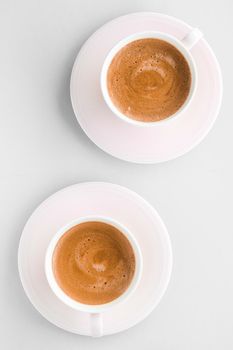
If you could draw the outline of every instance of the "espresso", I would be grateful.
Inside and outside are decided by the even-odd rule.
[[[135,267],[135,258],[132,246],[123,233],[111,225],[101,222],[93,222],[80,223],[68,230],[59,240],[55,248],[52,261],[53,271],[56,280],[61,289],[71,298],[81,303],[94,305],[107,303],[117,298],[127,289],[131,282],[134,275]]]
[[[109,95],[113,103],[120,112],[132,119],[144,122],[152,122],[161,120],[166,118],[177,112],[184,103],[188,97],[191,85],[191,74],[189,66],[183,55],[171,44],[163,40],[147,38],[134,41],[122,48],[114,57],[108,69],[107,76],[107,86]]]

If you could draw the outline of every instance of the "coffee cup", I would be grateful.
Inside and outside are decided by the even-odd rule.
[[[129,230],[125,226],[111,218],[96,216],[85,216],[69,223],[60,229],[52,238],[47,248],[45,259],[45,273],[50,286],[55,295],[59,298],[61,302],[78,311],[85,312],[90,315],[90,333],[96,337],[103,335],[102,313],[110,310],[119,304],[127,302],[127,299],[131,297],[137,287],[142,275],[143,262],[140,248],[135,238]],[[82,303],[72,298],[61,289],[56,279],[53,269],[53,255],[58,242],[65,233],[77,225],[91,222],[103,223],[110,225],[121,232],[127,240],[132,248],[135,259],[135,268],[132,280],[125,291],[120,296],[113,300],[104,304],[93,305],[91,304]]]
[[[169,34],[161,32],[151,31],[136,33],[125,38],[120,41],[110,50],[105,59],[102,68],[100,78],[100,84],[103,97],[107,105],[114,114],[123,121],[138,126],[154,126],[169,122],[175,118],[179,117],[189,106],[195,94],[198,78],[196,66],[194,59],[190,51],[195,44],[201,39],[202,33],[197,29],[193,29],[181,40],[178,39]],[[155,121],[142,121],[131,118],[117,108],[109,94],[107,77],[109,68],[115,56],[119,53],[121,49],[134,42],[141,39],[158,39],[170,44],[178,50],[183,56],[189,67],[191,78],[189,91],[184,101],[177,111],[163,119]]]

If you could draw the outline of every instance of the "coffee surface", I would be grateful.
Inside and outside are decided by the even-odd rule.
[[[77,225],[68,230],[59,240],[55,248],[53,255],[53,270],[57,283],[64,292],[73,299],[85,304],[102,304],[110,302],[120,296],[128,287],[133,277],[135,269],[135,256],[131,245],[126,237],[116,228],[108,224],[100,222],[85,222]]]
[[[130,118],[140,121],[147,122],[159,121],[168,117],[175,113],[184,103],[188,96],[191,84],[191,74],[189,66],[183,55],[171,44],[163,40],[147,38],[134,41],[123,47],[114,57],[108,69],[107,76],[107,85],[110,98],[119,111]]]

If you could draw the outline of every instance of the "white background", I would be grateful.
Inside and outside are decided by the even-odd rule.
[[[189,350],[196,349],[233,349],[232,321],[233,317],[233,236],[232,223],[233,167],[232,163],[233,133],[232,95],[233,57],[232,41],[233,25],[232,17],[233,7],[231,0],[197,0],[193,1],[175,0],[120,0],[116,1],[104,0],[23,0],[19,1],[1,0],[0,5],[0,156],[0,218],[1,228],[0,251],[0,314],[1,320],[0,347],[5,350],[12,349],[36,350],[43,349],[165,349]],[[161,303],[145,321],[124,333],[100,339],[81,337],[61,330],[46,321],[32,306],[24,294],[17,271],[17,247],[25,221],[38,204],[49,195],[65,186],[79,182],[92,180],[118,183],[136,191],[156,207],[167,225],[173,245],[174,259],[173,275],[168,290]],[[76,121],[71,107],[69,93],[69,81],[71,69],[79,48],[92,32],[107,21],[121,15],[137,11],[157,11],[175,16],[201,29],[212,46],[221,65],[224,81],[224,98],[219,117],[208,137],[195,149],[183,157],[163,164],[151,165],[136,165],[115,159],[98,149],[84,134]]]

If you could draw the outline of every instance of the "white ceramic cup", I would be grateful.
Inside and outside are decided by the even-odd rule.
[[[125,302],[130,297],[137,287],[141,277],[143,265],[142,256],[139,245],[138,244],[134,237],[127,228],[113,219],[99,216],[85,216],[69,223],[63,227],[54,235],[47,248],[45,259],[45,271],[48,282],[55,295],[64,303],[75,310],[85,312],[90,314],[90,329],[92,336],[97,337],[101,336],[103,332],[102,313],[112,308],[117,304]],[[63,291],[59,286],[55,278],[52,267],[52,259],[54,250],[58,241],[64,233],[74,226],[85,222],[89,222],[91,221],[95,221],[107,223],[117,228],[123,233],[130,243],[133,249],[135,256],[135,270],[133,278],[130,284],[125,292],[117,298],[108,303],[96,305],[83,304],[71,298],[66,294]]]
[[[176,117],[180,116],[181,114],[189,105],[194,96],[196,90],[197,84],[197,71],[196,67],[195,62],[190,51],[192,48],[203,36],[199,29],[196,28],[191,31],[181,40],[178,39],[168,34],[160,32],[150,31],[136,33],[127,37],[123,39],[114,46],[110,51],[106,57],[103,64],[101,72],[100,81],[101,88],[104,99],[106,103],[113,113],[122,120],[129,123],[139,126],[148,126],[157,125],[171,120]],[[107,85],[107,77],[108,69],[114,57],[120,49],[121,49],[126,45],[136,40],[144,39],[147,38],[151,38],[160,39],[170,43],[178,49],[183,55],[187,61],[191,72],[191,87],[187,98],[184,103],[177,112],[168,117],[164,119],[159,121],[149,122],[144,122],[135,120],[125,115],[119,111],[112,101],[109,95]]]

